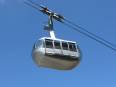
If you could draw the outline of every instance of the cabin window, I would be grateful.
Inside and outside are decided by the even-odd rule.
[[[47,39],[46,38],[45,43],[46,48],[53,48],[53,40]]]
[[[41,47],[42,46],[42,42],[43,41],[39,40],[35,43],[35,48]]]
[[[76,49],[75,43],[69,43],[69,50],[72,51],[76,51],[74,52],[78,51]]]
[[[62,42],[62,46],[63,50],[68,50],[68,43],[66,42]]]
[[[60,42],[58,41],[54,41],[54,45],[56,49],[61,49]]]

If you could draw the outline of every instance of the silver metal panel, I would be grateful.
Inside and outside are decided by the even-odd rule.
[[[33,52],[33,57],[34,61],[38,64],[37,65],[44,67],[52,68],[60,70],[68,70],[72,69],[77,66],[80,62],[79,57],[78,60],[69,60],[69,57],[67,56],[66,55],[65,59],[59,57],[61,56],[52,56],[52,53],[50,56],[46,55],[45,54],[44,49],[41,49],[40,51],[39,47],[37,50],[36,48]]]
[[[64,55],[68,55],[66,56],[70,55],[68,50],[62,50],[63,54]]]
[[[55,54],[59,54],[62,55],[63,54],[61,49],[53,49],[55,53]]]
[[[79,57],[79,53],[77,52],[69,51],[69,55],[75,57]]]
[[[72,69],[77,66],[79,65],[80,61],[80,55],[81,57],[80,52],[77,48],[77,52],[73,52],[72,50],[72,52],[68,50],[57,49],[51,48],[45,48],[42,46],[38,46],[40,47],[33,48],[33,53],[32,51],[33,58],[37,65],[40,66],[45,67],[52,68],[60,70],[68,70]],[[47,38],[47,39],[51,39],[48,37],[45,37],[40,39],[42,41],[43,41]],[[58,39],[56,40],[63,41],[68,41],[66,40]],[[71,42],[75,43],[77,42],[69,41],[67,42]]]
[[[53,49],[54,48],[45,48],[45,53],[54,54],[55,53]]]

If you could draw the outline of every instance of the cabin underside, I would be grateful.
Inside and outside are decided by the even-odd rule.
[[[52,68],[60,70],[70,70],[79,65],[80,61],[80,59],[79,58],[75,58],[63,55],[53,54],[48,54],[34,53],[33,57],[36,63],[40,66],[45,67]]]

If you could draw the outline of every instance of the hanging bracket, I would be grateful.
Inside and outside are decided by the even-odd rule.
[[[49,17],[48,22],[48,24],[44,26],[44,30],[46,30],[50,33],[50,37],[54,39],[55,39],[55,35],[53,25],[53,18],[52,13]]]
[[[52,18],[60,22],[63,22],[64,18],[63,16],[50,10],[46,7],[33,2],[34,1],[28,0],[25,2],[24,3],[38,10],[44,14],[48,15],[48,16],[52,15]]]
[[[55,39],[55,35],[53,27],[53,19],[57,20],[58,21],[63,23],[64,17],[61,15],[50,10],[46,7],[39,5],[30,0],[26,0],[29,2],[23,2],[26,4],[38,10],[44,14],[46,14],[48,17],[49,15],[48,24],[44,26],[44,30],[45,30],[49,31],[50,35],[51,38]]]

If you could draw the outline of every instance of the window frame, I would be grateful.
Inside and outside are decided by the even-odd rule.
[[[70,51],[77,52],[77,48],[76,43],[68,42],[69,48]]]
[[[62,49],[61,45],[61,41],[55,40],[54,41],[54,48],[57,49]],[[59,44],[59,46],[56,46],[56,44]]]
[[[37,40],[35,44],[34,45],[35,48],[43,47],[43,41],[41,40]]]
[[[61,44],[62,46],[62,50],[69,50],[68,42],[62,41]],[[63,45],[63,44],[67,45],[67,47]]]
[[[47,48],[52,48],[53,50],[54,45],[53,44],[53,40],[49,39],[45,39],[44,43],[44,47]],[[46,42],[47,42],[51,43],[51,47],[50,45],[48,46]]]

